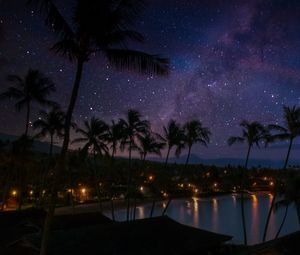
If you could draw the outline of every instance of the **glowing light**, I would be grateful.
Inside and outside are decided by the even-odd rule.
[[[263,179],[264,180],[266,181],[267,179],[266,175]]]
[[[17,195],[17,191],[15,190],[12,191],[12,196],[16,196]]]
[[[256,186],[257,184],[255,181],[252,185],[252,186]]]
[[[164,197],[167,197],[168,195],[165,191],[163,194]]]
[[[152,181],[154,178],[151,174],[148,178],[149,181]]]
[[[140,188],[140,191],[143,191],[144,189],[144,187],[142,185]]]
[[[86,194],[86,190],[87,189],[83,188],[82,187],[81,192],[84,196]]]
[[[33,194],[33,191],[32,189],[29,193],[32,197]]]
[[[257,198],[255,194],[252,194],[251,196],[253,200],[253,202],[257,203],[258,199],[257,201]]]
[[[198,193],[200,191],[197,189],[195,189],[195,193]]]
[[[268,184],[270,184],[270,186],[274,186],[274,182],[272,181]]]
[[[218,185],[219,184],[215,183],[212,185],[216,188]]]

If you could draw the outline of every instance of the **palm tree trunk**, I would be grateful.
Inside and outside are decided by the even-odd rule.
[[[168,208],[172,201],[172,199],[171,195],[170,195],[166,206],[163,211],[162,215],[166,215],[165,214]],[[189,160],[192,146],[189,146],[187,158],[185,164],[185,168],[188,164]],[[179,180],[181,180],[183,173],[183,169],[181,169],[180,173]]]
[[[171,148],[169,146],[168,149],[165,162],[165,169],[167,167],[169,156]]]
[[[240,186],[241,194],[240,192],[241,198],[241,211],[242,221],[243,231],[244,241],[244,245],[247,245],[247,234],[246,221],[245,216],[244,199],[244,195],[245,177],[245,172],[247,169],[249,158],[249,157],[251,150],[251,145],[249,145],[248,148],[244,169],[242,170],[241,181],[241,188]]]
[[[275,239],[276,239],[278,238],[283,227],[286,219],[287,217],[289,205],[287,204],[285,207],[285,212],[283,218],[283,219],[279,228],[276,234]]]
[[[51,159],[53,152],[53,134],[50,134],[50,142],[49,155]]]
[[[188,151],[187,160],[186,158],[185,166],[187,166],[189,161],[191,150],[191,146],[189,146]]]
[[[94,147],[93,152],[94,167],[93,165],[94,170],[95,186],[96,191],[99,205],[100,212],[102,213],[102,208],[101,193],[99,187],[99,180],[96,168],[96,152]]]
[[[271,204],[268,214],[267,219],[264,230],[263,238],[263,242],[267,241],[266,240],[267,233],[269,226],[271,215],[274,208],[276,199],[277,197],[277,193],[276,189],[275,189]],[[285,171],[287,167],[289,159],[292,146],[293,142],[293,138],[291,138],[289,142],[289,145],[286,157],[283,168],[283,171]],[[280,178],[281,180],[280,176],[277,181],[277,185],[280,184]],[[284,218],[282,223],[280,224],[284,224],[285,218]]]
[[[30,119],[29,121],[30,117],[30,103],[31,102],[27,101],[26,106],[27,107],[26,112],[26,120],[25,133],[24,133],[27,138],[28,135],[29,123]]]
[[[168,208],[171,202],[171,199],[169,199],[166,206],[163,211],[162,214],[163,217],[165,215]]]
[[[70,135],[70,130],[73,112],[75,107],[76,100],[78,95],[79,88],[82,75],[84,60],[79,58],[77,60],[77,68],[76,75],[69,104],[65,120],[65,129],[63,145],[61,151],[60,158],[59,158],[55,168],[54,178],[52,192],[49,203],[49,208],[45,222],[43,230],[42,242],[41,243],[40,255],[46,255],[47,253],[49,241],[51,224],[54,216],[56,198],[57,194],[56,189],[57,181],[59,178],[58,176],[63,168],[65,163],[65,158],[68,150]]]
[[[296,204],[297,217],[298,219],[299,229],[300,227],[300,204],[298,201]]]
[[[112,220],[115,221],[115,216],[114,203],[112,197],[111,200],[111,208]]]
[[[127,180],[127,205],[126,220],[129,221],[130,207],[130,198],[129,193],[130,193],[131,177],[131,160],[132,144],[132,138],[130,138],[129,149],[129,164]]]
[[[154,211],[155,207],[155,202],[156,204],[155,197],[152,202],[152,204],[150,214],[150,218],[154,217],[153,216]]]

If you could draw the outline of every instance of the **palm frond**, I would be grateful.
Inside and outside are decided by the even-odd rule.
[[[41,15],[45,17],[45,24],[51,29],[52,29],[58,33],[64,38],[74,38],[74,32],[65,19],[61,14],[53,2],[54,1],[48,0],[28,0],[26,5],[33,6],[41,13]]]
[[[241,137],[229,137],[227,141],[228,145],[230,146],[236,143],[243,143],[245,140],[245,138]]]
[[[136,71],[142,74],[153,75],[168,75],[169,71],[169,59],[160,57],[157,55],[150,55],[143,52],[133,50],[121,49],[106,49],[105,53],[110,63],[118,69],[123,70],[129,70]]]

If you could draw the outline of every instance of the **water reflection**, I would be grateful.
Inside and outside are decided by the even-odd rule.
[[[235,242],[241,243],[243,239],[242,232],[240,206],[240,199],[238,195],[223,196],[208,198],[201,198],[181,199],[172,201],[167,211],[167,215],[175,220],[185,224],[204,229],[233,236]],[[262,235],[268,212],[272,200],[272,196],[265,194],[255,194],[245,198],[245,210],[249,243],[254,244],[261,241]],[[282,231],[282,235],[293,232],[298,230],[296,211],[292,206],[289,211],[285,226]],[[283,217],[284,210],[280,209],[276,213],[272,213],[268,235],[269,239],[274,237]],[[148,217],[151,209],[151,203],[144,206],[139,206],[137,209],[136,218],[143,218]],[[160,216],[167,203],[157,203],[153,216]],[[116,210],[116,220],[126,220],[126,210]],[[110,211],[106,214],[110,217]]]

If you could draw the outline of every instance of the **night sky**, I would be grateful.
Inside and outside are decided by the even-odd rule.
[[[79,123],[90,117],[95,116],[108,121],[122,117],[129,107],[137,109],[152,122],[154,131],[162,132],[162,125],[174,118],[182,123],[192,118],[200,119],[213,133],[212,141],[208,149],[196,145],[194,153],[206,158],[219,157],[242,157],[245,153],[242,147],[228,148],[226,141],[229,135],[240,135],[239,123],[242,119],[255,120],[268,124],[282,121],[282,105],[300,105],[300,0],[253,0],[249,1],[213,0],[149,0],[142,16],[136,25],[136,29],[144,34],[147,39],[144,45],[131,45],[131,48],[144,50],[150,53],[158,53],[171,59],[171,72],[169,77],[157,77],[143,76],[127,72],[118,72],[102,59],[95,57],[85,67],[74,118]],[[52,97],[65,108],[67,105],[75,73],[75,66],[66,59],[58,56],[49,50],[55,41],[55,36],[44,24],[39,14],[25,7],[24,0],[0,0],[0,21],[4,35],[0,40],[0,71],[1,91],[7,87],[5,74],[15,74],[24,75],[29,68],[38,68],[54,80],[58,90]],[[25,112],[16,113],[12,101],[1,102],[0,132],[19,134],[23,132]],[[278,158],[283,149],[262,150],[254,152],[255,157],[268,158]],[[72,1],[56,1],[62,13],[69,15]],[[38,117],[39,107],[35,106],[32,121]],[[299,151],[295,150],[291,157],[296,157]]]

